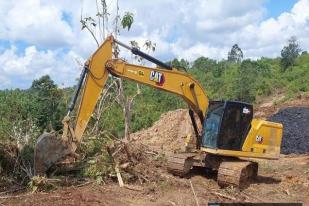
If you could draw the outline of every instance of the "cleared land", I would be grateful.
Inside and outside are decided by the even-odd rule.
[[[198,205],[205,205],[209,202],[303,202],[303,205],[309,205],[309,169],[308,138],[309,118],[307,100],[303,99],[277,106],[271,104],[261,105],[256,112],[259,117],[281,122],[286,126],[283,141],[283,151],[289,155],[282,154],[280,160],[259,160],[259,171],[257,180],[249,187],[241,191],[234,188],[219,188],[216,182],[216,172],[207,172],[200,168],[193,168],[189,178],[179,178],[167,173],[163,158],[165,154],[182,150],[187,134],[193,132],[191,127],[187,110],[178,110],[164,114],[151,128],[132,134],[134,148],[139,150],[138,154],[144,156],[135,156],[140,162],[134,166],[147,180],[140,184],[138,180],[130,183],[128,187],[119,188],[117,181],[99,185],[94,182],[90,181],[72,186],[61,187],[53,191],[32,193],[24,190],[9,192],[16,190],[16,185],[13,189],[9,184],[6,188],[3,180],[0,201],[0,205],[163,205]],[[196,193],[196,199],[192,193]]]

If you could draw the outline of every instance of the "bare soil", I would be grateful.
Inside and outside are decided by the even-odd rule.
[[[283,109],[291,107],[302,107],[309,108],[309,95],[308,93],[304,93],[291,100],[281,103],[282,100],[283,102],[284,96],[280,95],[273,97],[269,97],[262,101],[262,103],[255,105],[254,110],[254,116],[257,118],[266,119],[272,115],[278,113],[280,109]]]
[[[177,110],[168,112],[162,115],[158,121],[154,123],[152,127],[139,131],[131,135],[133,139],[138,141],[149,146],[159,152],[167,153],[172,152],[184,151],[185,147],[186,139],[188,135],[194,138],[194,131],[191,122],[189,114],[187,109],[179,109]]]
[[[185,178],[176,177],[166,172],[164,164],[160,165],[151,165],[156,163],[149,161],[144,165],[140,164],[138,165],[149,174],[147,177],[151,181],[130,183],[129,187],[120,188],[117,182],[100,185],[94,182],[90,182],[86,184],[67,187],[62,187],[49,192],[37,192],[33,193],[27,189],[11,193],[9,188],[1,189],[0,194],[0,205],[112,205],[132,205],[136,206],[153,205],[171,206],[180,205],[206,205],[210,202],[301,202],[305,205],[309,205],[309,154],[290,154],[281,156],[280,160],[258,160],[259,164],[259,170],[257,179],[247,188],[241,191],[235,188],[219,188],[216,182],[216,173],[199,168],[193,168],[189,176]],[[148,146],[160,154],[165,154],[184,150],[187,135],[194,135],[187,110],[182,109],[164,114],[152,127],[136,133],[131,136],[134,141]],[[297,99],[279,106],[273,103],[262,104],[256,109],[257,117],[266,119],[283,108],[294,106],[309,107],[308,102],[306,98]],[[160,171],[160,176],[156,176],[159,172],[154,172],[151,180],[152,170],[156,170]],[[194,199],[193,191],[197,195]]]
[[[197,205],[190,184],[191,180],[199,205],[207,205],[208,202],[301,202],[305,205],[309,205],[309,155],[291,155],[283,157],[277,161],[272,161],[260,160],[260,164],[259,175],[256,181],[249,187],[243,191],[239,191],[234,188],[228,188],[220,189],[216,182],[216,173],[207,173],[198,168],[193,169],[190,178],[181,178],[175,177],[166,173],[166,180],[158,183],[149,183],[142,185],[131,185],[131,189],[125,188],[120,188],[116,183],[105,185],[100,185],[93,183],[82,186],[76,186],[60,188],[54,191],[48,192],[38,192],[34,193],[28,192],[23,192],[4,195],[0,196],[0,205],[109,205],[113,206],[120,205],[135,205],[139,206],[154,205]]]

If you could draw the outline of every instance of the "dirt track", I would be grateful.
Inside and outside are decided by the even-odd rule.
[[[103,185],[101,186],[94,183],[79,187],[72,187],[60,189],[50,192],[26,193],[14,194],[13,197],[4,196],[0,197],[0,205],[98,205],[109,205],[113,206],[120,205],[138,205],[142,206],[151,205],[160,205],[164,206],[173,205],[196,205],[190,184],[191,181],[197,196],[200,205],[207,205],[207,202],[302,202],[306,205],[309,205],[309,174],[306,172],[309,167],[309,155],[303,155],[299,156],[287,156],[283,157],[278,161],[260,161],[259,177],[250,187],[240,192],[236,189],[231,188],[221,189],[217,186],[215,179],[217,175],[213,174],[206,175],[203,171],[196,169],[194,170],[190,179],[182,178],[177,178],[167,174],[168,178],[167,181],[156,184],[149,183],[141,186],[138,184],[137,191],[125,188],[121,188],[116,184]]]

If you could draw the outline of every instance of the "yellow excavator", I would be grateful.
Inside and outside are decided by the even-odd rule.
[[[69,155],[74,155],[78,147],[101,92],[110,75],[127,79],[178,95],[188,104],[189,112],[196,138],[196,147],[189,152],[174,154],[168,157],[168,171],[176,175],[183,176],[190,172],[191,168],[195,166],[203,167],[218,171],[217,181],[220,186],[234,185],[241,188],[246,187],[257,174],[258,164],[251,158],[279,159],[283,128],[281,124],[257,119],[253,119],[253,106],[247,103],[235,101],[210,101],[200,83],[187,73],[179,70],[135,48],[118,41],[113,36],[109,36],[105,41],[92,55],[86,62],[66,116],[63,121],[63,133],[61,138],[57,138],[55,134],[45,133],[38,138],[35,150],[35,171],[37,175],[45,173],[49,168]],[[155,64],[155,68],[130,64],[121,59],[113,58],[113,50],[115,45],[123,47],[135,54]],[[75,126],[70,122],[70,116],[81,92],[81,96]],[[202,130],[198,125],[198,120],[202,124]]]

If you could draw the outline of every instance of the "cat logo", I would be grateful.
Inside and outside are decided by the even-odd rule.
[[[250,114],[251,113],[250,109],[246,108],[245,106],[243,109],[243,114]]]
[[[162,86],[164,83],[165,79],[163,73],[157,72],[159,71],[151,71],[150,76],[150,80],[155,82],[157,84],[155,85]]]
[[[140,70],[138,72],[139,77],[140,76],[144,76],[144,71]]]
[[[261,143],[263,142],[263,137],[258,135],[256,137],[256,142]]]

